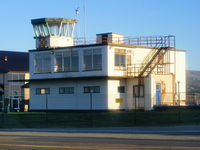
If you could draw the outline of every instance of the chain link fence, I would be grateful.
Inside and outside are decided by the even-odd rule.
[[[131,109],[115,110],[110,111],[90,110],[81,111],[79,110],[57,111],[45,110],[41,112],[0,112],[0,128],[62,128],[91,127],[117,127],[140,126],[156,126],[171,125],[200,124],[200,93],[189,93],[191,94],[183,93],[174,94],[172,93],[166,93],[161,95],[159,105],[158,102],[158,96],[154,95],[150,95],[153,97],[154,110],[149,111],[145,111],[142,109],[134,109],[135,101],[136,99],[137,106],[141,108],[146,104],[143,98],[136,98],[132,97]],[[92,97],[92,108],[90,104],[90,106],[93,110],[95,103],[95,98],[94,94]],[[123,101],[119,99],[113,103],[117,102],[119,106]],[[113,94],[112,96],[118,99],[120,95]],[[124,101],[129,97],[123,96]]]

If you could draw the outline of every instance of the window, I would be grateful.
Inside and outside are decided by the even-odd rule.
[[[125,93],[125,86],[119,86],[118,88],[118,92],[121,93]]]
[[[48,51],[48,53],[41,53],[35,54],[34,67],[35,71],[34,69],[34,73],[50,73],[51,71],[51,55]]]
[[[39,24],[41,25],[36,25],[32,26],[34,27],[35,36],[38,37],[42,37],[50,35],[49,34],[48,28],[46,24]]]
[[[88,50],[84,50],[84,54],[83,52],[84,58],[84,69],[85,71],[96,70],[101,70],[102,68],[102,58],[101,49],[92,49]]]
[[[88,87],[84,87],[84,93],[100,93],[100,86],[86,86]]]
[[[59,24],[49,24],[50,31],[52,36],[54,36],[58,35],[59,29]]]
[[[55,52],[55,60],[56,68],[56,72],[61,72],[63,70],[62,65],[62,53],[61,52],[57,52],[56,54]]]
[[[133,88],[133,93],[134,97],[144,97],[144,85],[134,85]]]
[[[71,54],[71,64],[70,68],[71,66],[71,71],[78,71],[79,67],[78,69],[79,65],[79,62],[78,51],[72,51]]]
[[[60,88],[59,89],[59,94],[74,94],[74,87],[62,87]]]
[[[129,50],[121,49],[115,49],[115,68],[116,66],[119,70],[120,68],[125,69],[123,68],[127,66],[125,65],[130,65],[131,63],[131,58],[130,51]]]
[[[54,71],[57,72],[63,72],[74,71],[78,71],[79,69],[79,62],[78,51],[76,50],[66,50],[68,51],[56,52],[55,51],[54,67]]]
[[[125,55],[119,54],[115,54],[115,66],[120,66],[125,67],[125,63],[126,65],[125,60]]]
[[[125,67],[126,63],[126,50],[122,49],[115,49],[115,66],[120,66]]]
[[[36,88],[36,95],[45,95],[50,94],[50,88]]]
[[[94,49],[93,52],[93,69],[96,70],[101,70],[102,68],[102,58],[101,49]]]
[[[84,70],[92,70],[92,50],[85,50],[84,53]]]

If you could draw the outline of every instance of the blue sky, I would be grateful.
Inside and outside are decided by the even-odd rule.
[[[122,33],[126,36],[140,36],[163,35],[176,35],[176,47],[178,48],[187,50],[187,69],[194,70],[200,70],[200,64],[198,61],[200,54],[199,43],[200,45],[200,0],[86,0],[86,36],[89,37],[94,38],[97,33],[112,32]],[[57,17],[76,18],[75,10],[78,6],[80,11],[79,20],[79,32],[83,35],[83,9],[83,0],[5,0],[0,2],[0,16],[1,20],[0,27],[0,50],[27,51],[35,48],[35,41],[33,38],[33,29],[30,20],[35,18],[50,17]]]

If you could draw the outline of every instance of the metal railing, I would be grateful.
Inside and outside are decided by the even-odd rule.
[[[175,36],[171,35],[167,35],[169,36],[150,36],[132,37],[103,37],[99,39],[95,38],[87,37],[89,38],[84,38],[82,37],[78,38],[74,38],[74,45],[84,45],[106,43],[123,44],[128,45],[139,46],[156,47],[158,48],[162,46],[163,47],[174,47],[175,43]],[[159,45],[160,44],[162,45]]]

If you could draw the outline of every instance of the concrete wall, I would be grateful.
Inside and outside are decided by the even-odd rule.
[[[65,49],[60,49],[45,51],[38,51],[30,52],[29,61],[30,67],[30,73],[31,79],[35,79],[52,78],[57,78],[74,77],[79,77],[96,76],[106,76],[107,74],[107,64],[108,59],[106,53],[107,55],[107,47],[105,46],[94,46],[96,47],[78,48],[73,48],[74,50],[78,50],[79,60],[79,71],[77,72],[54,72],[54,51],[58,52],[61,51],[65,51]],[[83,51],[86,50],[91,49],[95,49],[97,48],[101,48],[102,52],[102,70],[86,71],[84,71],[83,55]],[[48,53],[51,52],[51,73],[45,73],[37,74],[39,73],[34,73],[34,55],[38,53]]]
[[[179,87],[180,96],[180,100],[186,100],[186,52],[184,51],[177,51],[176,54],[176,61],[177,59],[176,64],[176,90],[178,94],[178,89]],[[183,101],[179,102],[182,104],[180,105],[185,105],[185,102]],[[179,81],[179,86],[178,84]]]
[[[127,92],[126,79],[109,79],[108,82],[108,92],[107,90],[108,94],[108,109],[127,109]],[[124,86],[125,88],[125,93],[119,93],[118,91],[118,87],[120,86]]]
[[[41,81],[37,82],[35,81],[30,83],[31,90],[30,109],[31,110],[45,110],[46,108],[46,95],[36,95],[36,88],[50,88],[50,93],[47,97],[48,101],[48,109],[53,110],[76,110],[74,109],[81,110],[90,110],[90,105],[92,100],[92,109],[96,109],[99,110],[103,109],[104,110],[108,108],[107,97],[107,81],[103,79],[99,79],[97,80],[69,80],[55,81],[57,80],[51,81]],[[93,94],[88,93],[84,93],[83,88],[86,86],[100,86],[100,93],[91,93]],[[59,87],[74,87],[74,94],[59,94]]]
[[[72,37],[68,37],[60,36],[62,37],[58,36],[49,36],[51,37],[46,37],[44,40],[44,42],[46,46],[46,47],[51,48],[66,47],[75,45],[74,44],[74,42]],[[36,39],[36,48],[40,48],[40,45],[41,39]]]
[[[152,76],[154,77],[154,82],[152,83],[153,89],[152,93],[153,95],[153,104],[156,105],[156,83],[160,83],[161,85],[161,104],[164,105],[174,105],[175,103],[174,99],[175,93],[174,79],[174,75],[173,74],[169,74],[167,75],[156,75]]]
[[[131,63],[132,69],[131,71],[132,73],[138,70],[134,70],[134,67],[138,68],[145,57],[146,57],[151,50],[150,48],[131,48],[125,47],[113,46],[109,46],[108,49],[107,53],[108,59],[108,76],[119,76],[117,77],[126,76],[127,74],[127,66],[124,68],[118,69],[120,68],[115,67],[115,49],[121,49],[126,50],[128,55],[131,55]]]
[[[93,94],[92,93],[92,97],[95,97],[93,109],[131,109],[135,108],[135,100],[136,102],[136,107],[145,107],[146,111],[152,109],[155,104],[156,83],[161,83],[162,89],[165,93],[165,97],[162,97],[162,104],[167,104],[171,105],[175,103],[173,96],[173,92],[177,93],[177,87],[178,80],[180,84],[181,99],[185,99],[186,86],[185,71],[185,51],[176,51],[175,54],[172,50],[168,55],[170,61],[171,65],[167,65],[165,72],[168,73],[165,75],[157,74],[154,72],[147,77],[144,81],[144,90],[145,94],[144,98],[133,99],[133,86],[138,84],[138,78],[125,78],[127,71],[122,69],[120,70],[115,68],[115,49],[125,49],[130,56],[131,54],[131,65],[139,65],[143,60],[149,53],[151,49],[149,48],[135,48],[114,46],[110,46],[106,46],[84,47],[77,48],[79,55],[79,72],[70,72],[54,73],[53,65],[54,55],[52,55],[51,60],[52,68],[52,72],[47,74],[34,74],[33,69],[34,63],[33,59],[34,54],[39,52],[30,52],[30,61],[31,79],[61,78],[80,77],[108,76],[112,78],[101,80],[103,79],[87,80],[82,79],[76,80],[67,81],[62,82],[58,80],[52,80],[50,84],[48,81],[35,82],[31,83],[31,109],[45,109],[45,95],[35,95],[35,88],[40,88],[50,87],[52,93],[48,97],[49,102],[48,107],[50,109],[89,109],[90,101],[90,94],[83,93],[83,87],[91,85],[101,85],[101,93]],[[93,49],[96,48],[102,48],[102,70],[98,71],[83,71],[83,51],[87,49]],[[64,87],[67,86],[71,86],[76,87],[73,95],[69,94],[59,95],[58,92],[59,87]],[[118,93],[118,86],[125,86],[125,93]],[[64,49],[58,49],[54,51],[63,51]],[[175,95],[176,101],[177,99],[177,95]]]
[[[149,75],[146,79],[145,77],[144,85],[145,83],[145,98],[144,96],[145,100],[145,107],[144,105],[145,110],[151,110],[153,109],[154,101],[155,86],[153,85],[155,85],[155,81],[153,77],[153,75]]]

